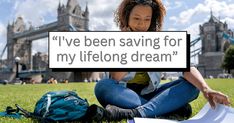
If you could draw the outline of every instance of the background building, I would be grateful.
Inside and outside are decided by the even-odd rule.
[[[224,72],[224,69],[221,68],[221,66],[224,56],[226,49],[230,46],[230,42],[225,39],[224,36],[226,34],[233,38],[234,36],[234,32],[229,29],[227,24],[226,22],[222,22],[211,13],[213,12],[211,12],[209,21],[204,23],[203,25],[200,25],[200,35],[202,42],[202,51],[200,56],[199,54],[199,63],[198,67],[203,76],[206,77],[210,76],[217,77],[217,75]]]

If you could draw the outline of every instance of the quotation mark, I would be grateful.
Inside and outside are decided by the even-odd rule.
[[[53,35],[52,40],[57,40],[58,36],[54,36]]]
[[[173,51],[173,55],[178,55],[178,51]]]

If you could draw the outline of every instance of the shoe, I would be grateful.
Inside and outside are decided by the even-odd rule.
[[[168,119],[177,120],[179,121],[186,120],[191,117],[192,113],[192,109],[190,104],[185,104],[185,105],[178,109],[169,113],[159,116],[156,118]]]
[[[105,109],[95,104],[94,104],[90,106],[89,106],[87,111],[83,119],[85,119],[82,121],[85,121],[89,123],[94,122],[92,121],[97,122],[103,121],[105,120],[105,116],[108,115],[105,113],[109,113],[105,111]]]
[[[111,105],[107,105],[105,109],[95,104],[94,104],[90,106],[87,111],[84,119],[86,120],[84,121],[90,122],[95,121],[93,122],[109,121],[120,121],[124,119],[133,119],[135,117],[141,117],[140,113],[135,109],[123,109],[116,106]]]
[[[188,119],[189,118],[192,116],[192,108],[190,104],[187,104],[182,107],[176,110],[176,111],[178,114],[179,115],[184,117]]]
[[[107,105],[106,108],[107,113],[108,111],[107,115],[108,114],[106,117],[108,121],[120,121],[124,119],[133,119],[135,117],[141,117],[140,113],[135,109],[126,109],[120,108],[116,106],[112,105]]]

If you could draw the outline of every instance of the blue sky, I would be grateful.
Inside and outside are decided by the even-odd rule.
[[[228,24],[230,29],[234,29],[234,0],[172,0],[162,0],[166,7],[167,13],[164,23],[163,30],[172,30],[170,31],[179,30],[186,30],[192,35],[192,39],[198,37],[198,26],[208,20],[210,16],[210,10],[212,9],[214,15],[224,22],[225,20]],[[1,0],[0,3],[0,53],[1,53],[6,43],[6,27],[9,22],[12,23],[18,16],[22,16],[24,19],[26,24],[32,23],[33,26],[38,26],[52,22],[56,21],[57,13],[57,8],[59,0]],[[90,30],[101,30],[105,31],[112,30],[118,30],[118,29],[113,21],[113,14],[121,0],[77,0],[81,6],[84,11],[86,3],[87,1],[90,13]],[[46,52],[47,50],[47,44],[46,39],[42,39],[34,42],[33,45],[33,53],[36,53],[37,51]],[[60,0],[62,3],[66,4],[67,0]]]

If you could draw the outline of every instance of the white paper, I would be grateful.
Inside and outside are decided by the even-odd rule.
[[[229,107],[224,105],[218,104],[216,108],[214,109],[212,109],[208,103],[201,109],[201,110],[198,114],[191,118],[187,120],[183,121],[178,121],[162,119],[144,118],[133,118],[135,119],[127,122],[129,123],[234,123],[234,108]]]
[[[234,123],[234,109],[230,107],[223,105],[219,104],[215,109],[211,109],[210,105],[207,103],[202,109],[199,113],[190,119],[185,121],[180,122],[183,123]]]
[[[133,118],[135,119],[127,122],[130,123],[179,123],[179,121],[168,120],[164,119],[160,119],[146,118]]]

